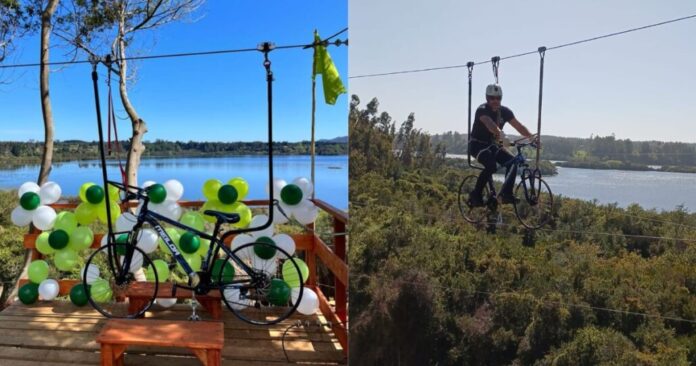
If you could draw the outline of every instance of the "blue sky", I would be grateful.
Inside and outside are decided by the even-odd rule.
[[[533,0],[464,1],[454,0],[386,0],[380,1],[350,0],[349,15],[351,31],[350,74],[354,75],[466,63],[533,50],[542,45],[550,46],[688,15],[696,14],[696,3],[692,0],[652,1],[644,0],[585,0],[581,1]],[[637,140],[670,140],[696,142],[696,75],[695,18],[683,22],[548,52],[546,58],[543,124],[542,134],[588,137],[592,134],[609,135]],[[379,97],[381,110],[387,111],[398,121],[403,121],[411,111],[416,115],[416,127],[434,133],[452,130],[466,132],[466,68],[413,74],[350,80],[351,93],[358,94],[365,104],[373,97]],[[528,126],[536,128],[539,56],[534,55],[500,62],[500,81],[505,93],[504,102]],[[490,64],[475,67],[473,102],[477,105],[484,102],[485,85],[494,81]],[[515,132],[507,126],[506,132]]]
[[[266,98],[265,79],[261,53],[248,53],[142,61],[136,62],[137,80],[130,90],[129,97],[150,129],[145,140],[245,141],[266,140]],[[280,45],[312,42],[315,27],[325,37],[347,27],[347,1],[234,1],[210,0],[194,15],[195,21],[170,24],[146,35],[147,54],[155,54],[255,47],[258,43],[268,40]],[[277,50],[271,54],[276,81],[274,85],[274,136],[277,141],[309,140],[310,134],[312,50]],[[51,74],[51,89],[57,139],[96,140],[97,134],[89,65],[74,65]],[[0,84],[0,140],[43,140],[43,131],[38,86],[38,68],[4,71],[3,78],[11,83]],[[320,79],[317,88],[317,139],[347,135],[347,96],[342,95],[334,107],[324,104]],[[18,52],[5,63],[37,62],[39,57],[37,37],[20,40]],[[348,49],[343,47],[330,47],[329,51],[346,85]],[[130,121],[119,120],[119,137],[130,135]],[[51,60],[62,60],[66,58],[64,49],[52,49]],[[125,119],[126,115],[116,98],[117,115]],[[103,69],[99,76],[104,80]]]

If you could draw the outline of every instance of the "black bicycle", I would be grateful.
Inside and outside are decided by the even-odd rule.
[[[157,297],[168,297],[165,292],[159,293],[159,272],[182,268],[183,276],[174,276],[173,292],[178,288],[190,289],[193,294],[204,295],[213,290],[220,291],[222,300],[229,309],[242,320],[254,324],[272,324],[282,321],[294,312],[302,299],[304,278],[297,263],[287,252],[273,244],[262,240],[230,249],[224,243],[234,235],[266,229],[272,225],[276,202],[273,191],[269,189],[268,208],[268,221],[261,226],[223,231],[223,225],[237,223],[240,219],[239,214],[208,210],[203,213],[216,219],[212,234],[200,231],[168,218],[149,209],[150,198],[148,189],[110,181],[107,176],[102,123],[98,85],[97,65],[104,62],[109,70],[112,58],[108,57],[104,61],[92,58],[92,76],[97,117],[102,174],[105,187],[112,185],[121,190],[122,203],[138,200],[137,219],[131,231],[120,233],[113,233],[111,218],[109,196],[105,196],[108,221],[107,243],[92,254],[86,263],[83,278],[88,299],[92,306],[102,314],[111,318],[132,318],[141,316],[150,308]],[[210,241],[210,245],[202,262],[200,271],[194,271],[169,235],[162,226],[161,221]],[[156,268],[158,264],[136,245],[144,225],[152,227],[168,249],[174,261],[165,268]],[[269,54],[274,46],[267,42],[260,45],[259,49],[263,54],[267,88],[268,138],[268,170],[269,182],[273,182],[273,153],[272,88],[273,76]],[[126,302],[126,298],[135,292],[142,301]],[[221,251],[224,257],[222,261],[218,257]]]
[[[512,166],[506,177],[505,182],[510,174],[514,174],[521,168],[520,181],[514,191],[514,207],[515,215],[523,226],[529,229],[538,229],[545,225],[552,218],[553,196],[548,184],[543,180],[539,169],[531,169],[522,152],[525,147],[537,147],[537,145],[525,138],[513,141],[509,145],[517,148],[517,154],[511,162]],[[469,194],[473,191],[478,175],[470,175],[465,177],[459,187],[458,198],[459,209],[465,220],[473,224],[478,224],[489,221],[489,217],[498,212],[498,197],[492,176],[482,193],[484,206],[474,206],[469,203]],[[500,147],[505,148],[501,143]]]

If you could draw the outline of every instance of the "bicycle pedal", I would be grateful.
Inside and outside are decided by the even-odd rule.
[[[198,315],[194,315],[196,314],[192,315],[187,319],[190,321],[201,321],[201,317]]]

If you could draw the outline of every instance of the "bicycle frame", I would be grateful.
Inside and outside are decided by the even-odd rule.
[[[509,161],[505,166],[510,168],[505,176],[503,184],[515,184],[515,181],[509,182],[510,177],[516,174],[519,168],[522,167],[522,173],[520,174],[521,182],[525,195],[525,199],[529,202],[533,202],[537,199],[536,194],[539,190],[535,188],[535,181],[540,181],[541,177],[541,172],[538,168],[530,169],[526,159],[522,153],[522,148],[528,146],[528,144],[521,145],[515,145],[517,152],[514,158]],[[491,177],[488,182],[491,198],[497,198],[497,193],[494,186],[493,178]],[[531,187],[527,188],[526,180],[529,179]]]

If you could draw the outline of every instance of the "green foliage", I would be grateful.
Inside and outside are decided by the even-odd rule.
[[[0,191],[0,281],[2,281],[3,293],[0,297],[0,306],[5,302],[7,294],[13,289],[15,279],[20,273],[24,265],[25,251],[23,244],[23,236],[26,232],[26,228],[20,228],[13,225],[10,220],[10,213],[18,203],[18,199],[16,191]]]
[[[359,364],[404,365],[534,365],[590,364],[635,365],[687,364],[696,360],[696,324],[662,317],[696,319],[696,216],[679,207],[669,212],[646,211],[636,204],[626,208],[558,197],[553,221],[544,230],[531,233],[522,229],[506,211],[503,226],[492,234],[464,222],[457,209],[457,187],[464,176],[475,173],[464,166],[446,163],[437,154],[429,161],[418,151],[405,158],[400,144],[407,143],[412,121],[404,128],[397,128],[385,112],[380,113],[375,99],[362,109],[354,96],[350,114],[350,178],[351,216],[350,279],[351,360]],[[420,133],[418,140],[428,136]]]

